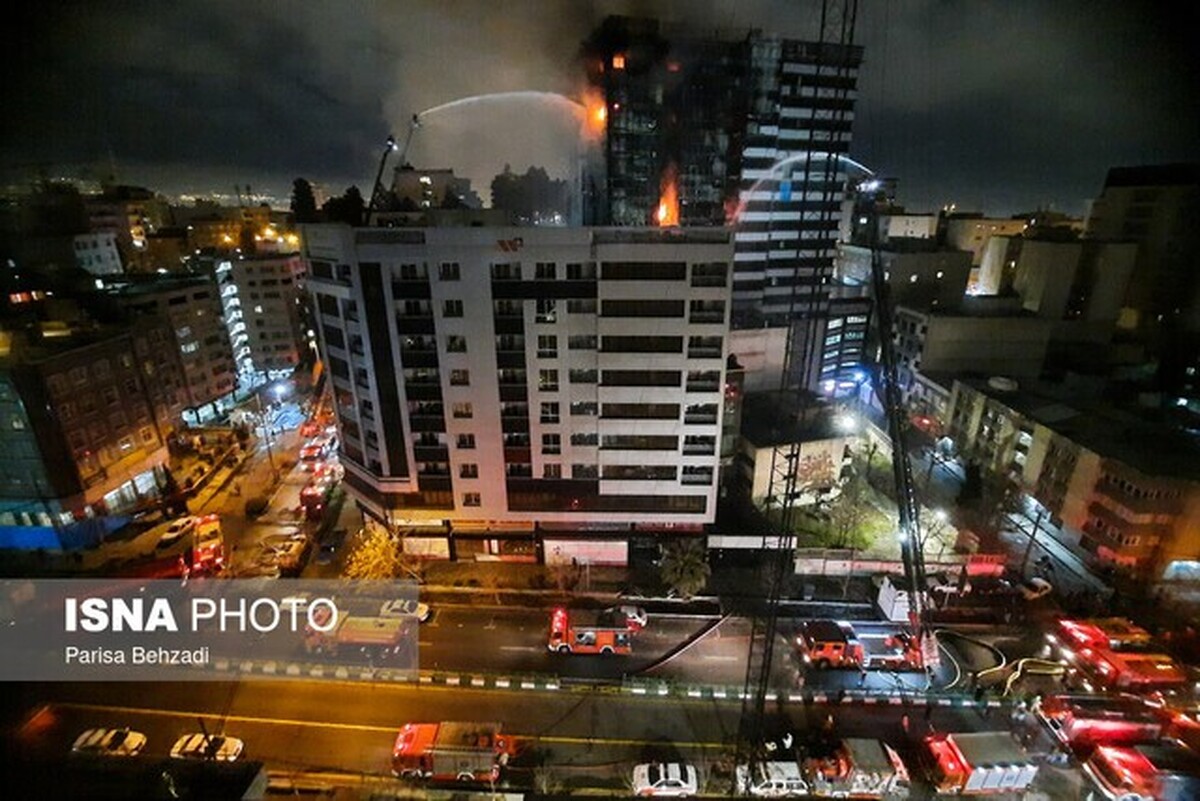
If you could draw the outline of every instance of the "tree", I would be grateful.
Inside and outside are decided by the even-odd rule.
[[[835,548],[864,548],[870,545],[862,530],[870,514],[866,478],[862,472],[855,470],[842,486],[841,493],[828,507],[827,544]]]
[[[342,222],[354,226],[363,225],[365,202],[357,186],[350,186],[341,197],[332,198],[323,206],[322,210],[328,222]]]
[[[377,525],[371,525],[359,530],[353,541],[351,554],[346,561],[342,577],[357,579],[390,579],[404,576],[421,580],[420,559],[403,551],[403,536]]]
[[[682,598],[687,599],[693,596],[705,586],[711,573],[704,542],[698,538],[670,542],[664,547],[660,572],[662,581]]]
[[[296,178],[293,183],[293,190],[290,207],[293,214],[295,223],[313,223],[319,220],[314,193],[310,182],[303,178]]]

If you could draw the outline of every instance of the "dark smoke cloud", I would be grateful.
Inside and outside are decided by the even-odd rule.
[[[575,59],[581,39],[608,13],[642,14],[687,21],[696,27],[764,31],[805,39],[816,36],[821,3],[772,1],[582,2],[575,0],[509,0],[322,3],[208,0],[203,3],[37,4],[2,34],[11,67],[1,90],[0,153],[7,176],[30,174],[39,164],[50,174],[86,169],[98,177],[114,159],[121,177],[167,190],[228,188],[235,182],[282,192],[301,174],[339,191],[352,182],[365,187],[374,171],[383,138],[392,131],[403,139],[411,114],[458,98],[524,89],[574,95],[579,88]],[[1075,212],[1098,190],[1109,165],[1197,159],[1197,74],[1184,38],[1189,28],[1165,6],[1076,0],[1037,3],[1016,1],[861,0],[856,40],[865,46],[853,155],[878,171],[900,178],[901,198],[919,210],[951,202],[1001,213],[1047,204]],[[410,159],[424,166],[448,166],[472,178],[485,198],[491,177],[507,163],[517,170],[539,163],[560,176],[570,171],[578,144],[575,120],[560,104],[535,102],[485,103],[431,116],[414,138]]]

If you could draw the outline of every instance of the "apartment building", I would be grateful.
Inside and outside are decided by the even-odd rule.
[[[304,285],[305,265],[298,253],[273,255],[218,257],[213,267],[225,324],[237,371],[245,385],[252,386],[265,380],[287,377],[305,357],[309,341],[307,332],[308,298]]]
[[[305,249],[322,353],[335,396],[347,488],[366,514],[389,526],[409,531],[408,547],[441,557],[537,555],[623,563],[631,531],[696,531],[714,520],[724,400],[732,254],[731,232],[723,229],[486,228],[356,229],[340,225],[306,226]]]

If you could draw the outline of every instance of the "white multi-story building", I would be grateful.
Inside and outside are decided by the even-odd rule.
[[[334,391],[347,489],[365,513],[391,527],[409,529],[408,546],[459,559],[481,553],[504,557],[578,558],[581,563],[623,563],[631,531],[698,530],[714,520],[725,383],[733,245],[729,230],[490,228],[368,229],[325,225],[305,227],[305,246],[322,354]]]
[[[215,263],[214,272],[220,293],[224,319],[239,374],[244,385],[254,385],[267,378],[287,377],[300,362],[307,340],[304,326],[305,318],[304,264],[298,253],[221,259]]]
[[[95,276],[119,275],[124,272],[119,249],[117,245],[117,235],[110,230],[77,235],[73,239],[76,262],[80,268]]]

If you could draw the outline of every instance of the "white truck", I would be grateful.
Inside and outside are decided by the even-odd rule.
[[[977,795],[1014,792],[1026,789],[1037,775],[1038,767],[1009,732],[976,732],[972,733],[936,733],[925,738],[922,756],[926,760],[931,781],[938,792]]]

